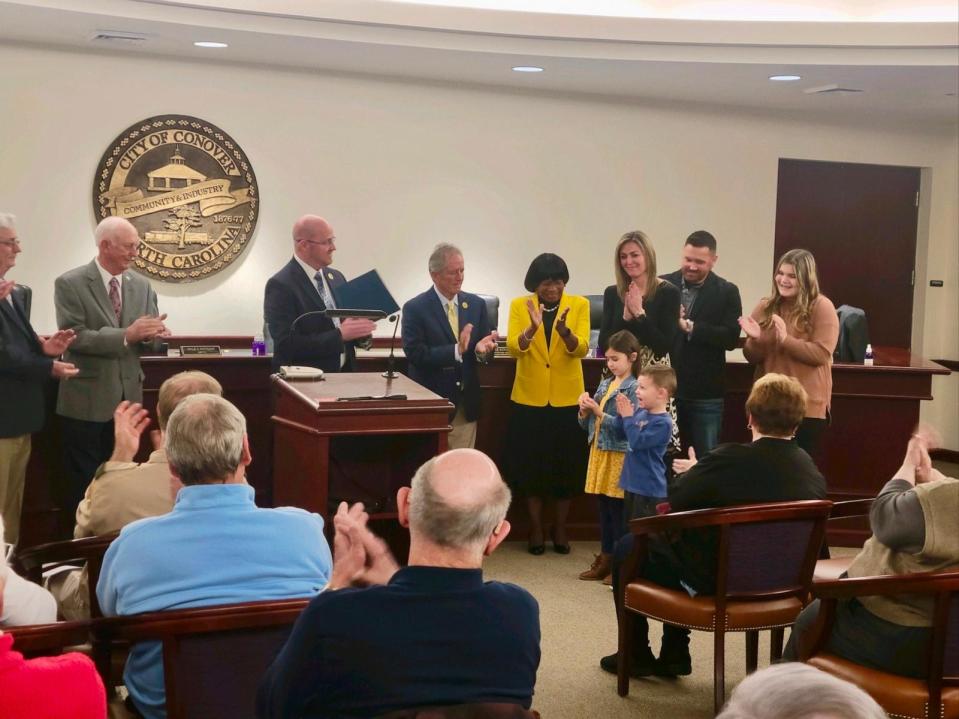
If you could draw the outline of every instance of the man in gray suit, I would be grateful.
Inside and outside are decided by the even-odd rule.
[[[139,251],[140,239],[135,228],[128,220],[110,216],[99,223],[95,231],[98,254],[90,263],[63,274],[55,281],[55,308],[59,329],[72,329],[77,337],[64,358],[80,368],[78,376],[60,386],[56,411],[62,420],[65,468],[69,484],[64,497],[65,509],[74,512],[98,466],[111,455],[113,444],[113,413],[120,401],[142,402],[142,371],[138,360],[145,343],[169,334],[164,324],[166,315],[158,315],[157,295],[145,278],[127,270]]]

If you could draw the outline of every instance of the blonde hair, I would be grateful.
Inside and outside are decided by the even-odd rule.
[[[792,436],[805,416],[808,396],[805,390],[796,378],[774,373],[769,373],[758,379],[754,384],[745,404],[746,411],[754,428],[762,434],[784,437]]]
[[[636,244],[644,255],[647,280],[643,293],[644,299],[652,299],[662,281],[657,277],[655,251],[648,237],[641,231],[636,230],[625,233],[619,240],[614,251],[614,269],[618,296],[625,301],[626,292],[631,280],[622,266],[620,260],[620,254],[624,245],[630,243]]]
[[[790,319],[799,330],[806,331],[810,330],[811,314],[811,307],[820,294],[815,259],[810,251],[803,249],[794,249],[788,251],[779,258],[773,278],[771,294],[763,300],[763,306],[760,321],[761,327],[768,328],[773,314],[783,315],[783,300],[776,282],[776,275],[784,264],[792,265],[795,271],[798,287],[795,303],[790,307]]]
[[[203,393],[222,396],[222,387],[218,381],[207,373],[193,370],[181,372],[169,378],[161,384],[158,395],[157,412],[158,425],[161,430],[165,429],[170,416],[181,401],[191,395]]]

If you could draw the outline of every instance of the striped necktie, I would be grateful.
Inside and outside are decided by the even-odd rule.
[[[334,301],[330,290],[322,275],[321,270],[315,273],[314,278],[318,289],[326,309],[335,309],[336,305]],[[340,320],[337,318],[330,318],[332,321],[335,327],[340,327]]]

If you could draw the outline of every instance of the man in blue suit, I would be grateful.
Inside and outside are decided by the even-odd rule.
[[[320,368],[325,372],[352,371],[355,359],[355,341],[371,335],[375,325],[371,320],[358,318],[336,319],[317,314],[301,317],[307,313],[336,308],[336,288],[346,282],[342,273],[330,267],[336,247],[334,230],[324,218],[313,215],[305,215],[297,220],[293,227],[294,257],[267,282],[264,301],[264,317],[274,344],[272,365],[275,372],[283,365],[300,365]]]
[[[61,331],[46,339],[39,338],[29,322],[32,298],[31,288],[6,279],[6,274],[14,265],[21,248],[15,227],[15,217],[0,212],[0,395],[3,399],[3,409],[0,413],[0,511],[5,529],[5,541],[14,545],[18,539],[25,474],[31,448],[31,434],[44,426],[46,405],[45,388],[51,378],[65,379],[78,373],[74,365],[57,359],[76,337],[72,330]]]
[[[461,251],[453,245],[444,243],[435,248],[429,259],[428,268],[434,286],[404,304],[402,315],[402,340],[410,378],[451,401],[455,406],[449,442],[450,449],[474,447],[480,402],[477,362],[486,362],[495,350],[497,339],[496,331],[491,331],[485,302],[477,295],[461,291],[464,277],[464,260]]]

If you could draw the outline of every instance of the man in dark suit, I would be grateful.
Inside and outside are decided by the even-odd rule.
[[[355,318],[337,319],[319,315],[311,315],[298,320],[304,313],[336,308],[336,288],[346,282],[342,273],[330,267],[336,247],[334,230],[324,218],[313,215],[304,215],[293,226],[294,257],[267,282],[264,301],[264,317],[274,344],[272,365],[275,372],[283,365],[300,365],[320,368],[326,372],[352,371],[355,363],[355,340],[370,336],[376,324],[368,319]]]
[[[676,372],[678,383],[676,402],[680,435],[684,444],[693,448],[694,455],[703,456],[718,444],[724,407],[725,352],[735,348],[740,334],[738,318],[743,314],[739,288],[711,271],[718,260],[716,240],[710,233],[702,230],[691,233],[684,245],[680,270],[661,276],[682,290],[679,325],[670,353],[671,364]]]
[[[51,377],[64,380],[78,373],[74,365],[56,359],[75,338],[73,331],[61,331],[46,339],[38,338],[29,321],[32,298],[31,288],[6,279],[7,271],[13,267],[21,248],[15,227],[15,217],[0,212],[0,392],[4,409],[0,411],[0,509],[5,529],[2,540],[15,545],[19,535],[20,517],[26,468],[31,448],[31,434],[42,429],[45,419],[45,386]]]
[[[75,363],[80,371],[76,379],[60,384],[57,407],[63,429],[65,469],[70,483],[63,498],[65,509],[74,512],[97,469],[112,453],[114,440],[113,414],[120,401],[142,402],[143,373],[139,361],[140,355],[154,339],[169,334],[164,323],[166,315],[158,315],[157,295],[145,277],[128,270],[139,251],[140,239],[136,228],[124,218],[110,216],[99,223],[94,234],[98,254],[91,262],[62,274],[55,282],[55,308],[59,329],[75,331],[76,340],[64,358]]]
[[[449,448],[474,448],[480,401],[476,361],[486,362],[496,347],[496,332],[490,330],[486,304],[479,296],[461,291],[464,277],[464,260],[459,248],[445,243],[437,246],[430,257],[428,267],[434,286],[404,304],[402,315],[402,338],[410,378],[451,401],[456,407],[452,421],[453,428],[449,437]]]

